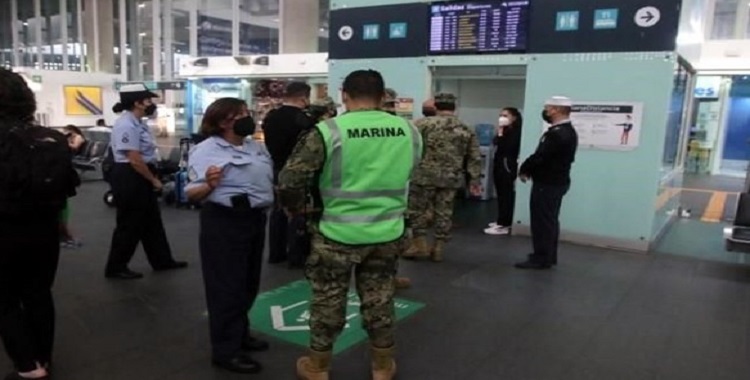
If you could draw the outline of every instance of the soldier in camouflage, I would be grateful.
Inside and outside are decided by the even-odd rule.
[[[326,205],[322,216],[312,225],[312,252],[307,262],[306,273],[313,292],[310,310],[310,353],[297,361],[298,378],[305,380],[328,380],[332,350],[337,337],[345,325],[347,297],[353,272],[360,301],[364,327],[370,337],[372,357],[372,379],[389,380],[395,375],[396,367],[393,357],[395,344],[394,335],[395,312],[393,300],[395,290],[394,281],[398,256],[406,249],[403,215],[407,212],[406,190],[411,172],[422,151],[421,138],[417,130],[404,120],[381,111],[385,91],[382,76],[374,71],[357,71],[348,76],[343,85],[344,100],[347,110],[345,114],[321,124],[301,139],[280,175],[280,199],[289,214],[298,214],[305,204],[305,188],[318,187]],[[398,200],[398,213],[381,224],[380,219],[364,222],[358,222],[374,206],[379,215],[384,215],[376,200],[360,195],[347,199],[335,194],[355,194],[363,183],[385,189],[396,187],[404,191]],[[394,135],[359,135],[360,130],[370,131],[378,128],[389,129]],[[334,170],[347,178],[341,184],[333,185]],[[355,146],[367,146],[360,154],[351,154]],[[357,169],[372,162],[367,171]],[[335,137],[329,132],[334,129],[341,132]],[[384,156],[384,151],[390,151],[392,155]],[[349,201],[341,206],[342,198]],[[337,192],[330,191],[336,186]]]
[[[453,94],[442,93],[435,96],[434,103],[438,115],[421,119],[415,123],[423,138],[424,144],[424,157],[415,171],[410,185],[409,208],[409,220],[412,231],[411,245],[403,257],[413,258],[430,256],[435,263],[443,261],[444,245],[450,238],[454,202],[457,192],[463,185],[468,174],[471,195],[477,196],[481,194],[481,158],[478,140],[475,132],[455,116],[456,98]],[[430,224],[434,224],[435,234],[435,243],[432,249],[428,248],[427,234]]]

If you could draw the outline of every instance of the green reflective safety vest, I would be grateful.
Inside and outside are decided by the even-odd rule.
[[[326,160],[318,182],[323,204],[323,213],[318,227],[323,236],[340,243],[354,245],[378,244],[396,240],[403,235],[405,228],[404,218],[408,199],[408,185],[412,172],[422,155],[422,140],[418,131],[408,120],[379,111],[361,111],[347,113],[337,118],[328,120],[317,125],[326,147]]]

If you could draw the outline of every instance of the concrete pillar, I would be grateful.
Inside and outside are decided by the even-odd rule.
[[[86,54],[86,60],[91,71],[102,72],[115,73],[114,50],[115,45],[114,36],[114,0],[85,0],[83,20],[84,22],[84,39],[87,47]]]
[[[279,47],[279,53],[283,54],[298,53],[318,53],[319,23],[319,0],[280,0]]]

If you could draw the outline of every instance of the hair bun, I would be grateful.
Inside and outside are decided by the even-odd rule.
[[[116,113],[120,113],[124,111],[124,107],[123,107],[122,103],[116,103],[112,108],[113,112]]]

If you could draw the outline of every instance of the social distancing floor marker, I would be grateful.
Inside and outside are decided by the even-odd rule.
[[[249,314],[252,329],[262,333],[306,348],[310,342],[309,325],[310,315],[309,308],[311,296],[311,291],[308,281],[300,280],[259,295],[252,310]],[[334,347],[334,353],[337,354],[367,339],[367,334],[362,327],[362,317],[360,313],[360,300],[356,292],[349,290],[346,314],[346,324]],[[394,302],[396,313],[396,321],[400,321],[412,315],[423,308],[426,304],[398,298]]]

